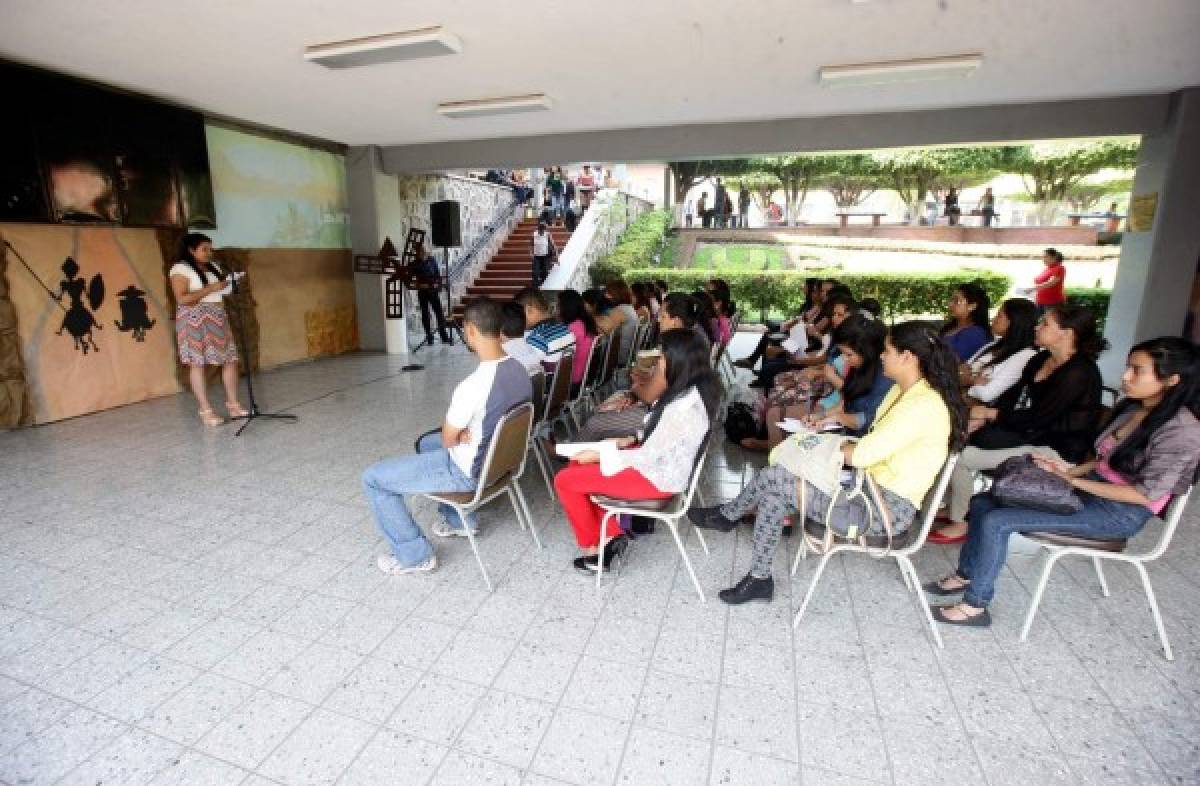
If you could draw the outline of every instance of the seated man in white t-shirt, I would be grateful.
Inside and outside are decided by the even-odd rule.
[[[507,302],[502,305],[501,337],[504,351],[523,365],[531,376],[543,372],[543,353],[532,346],[525,340],[525,329],[526,325],[525,310],[515,302]]]
[[[498,420],[518,405],[530,401],[532,390],[529,374],[519,361],[507,356],[502,345],[501,332],[502,309],[498,302],[485,298],[469,304],[464,315],[466,345],[481,359],[478,367],[455,388],[440,432],[432,432],[418,441],[417,454],[386,459],[371,466],[363,474],[364,489],[378,525],[390,544],[390,553],[380,555],[376,562],[381,571],[394,575],[433,570],[437,565],[435,550],[411,516],[404,494],[425,492],[473,491],[477,486],[484,458]],[[465,527],[475,528],[475,521],[462,522],[451,507],[439,505],[443,518],[432,527],[434,534],[444,537],[465,535]]]

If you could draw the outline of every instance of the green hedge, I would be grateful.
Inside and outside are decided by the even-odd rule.
[[[591,276],[594,284],[603,285],[613,278],[628,277],[628,271],[637,268],[642,269],[655,267],[656,256],[661,256],[671,218],[667,210],[652,210],[638,217],[622,234],[621,238],[610,253],[592,265]]]
[[[1066,288],[1066,294],[1069,302],[1078,305],[1084,306],[1090,309],[1097,319],[1098,326],[1103,332],[1112,291],[1106,289],[1092,288]]]
[[[807,277],[833,277],[846,284],[859,298],[874,297],[880,301],[886,318],[904,315],[928,315],[945,313],[947,301],[955,286],[974,281],[982,285],[994,302],[999,302],[1011,288],[1012,282],[1008,276],[986,271],[966,271],[944,274],[910,273],[849,273],[838,270],[770,271],[681,270],[647,269],[631,269],[624,274],[628,281],[645,281],[660,278],[666,280],[672,289],[689,291],[703,287],[704,282],[717,275],[729,281],[733,298],[750,319],[763,313],[790,315],[797,313],[804,299],[804,282]]]

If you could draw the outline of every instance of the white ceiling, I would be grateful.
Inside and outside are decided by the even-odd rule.
[[[379,0],[91,0],[0,0],[0,56],[171,99],[207,112],[348,144],[396,144],[738,120],[848,114],[1163,92],[1200,83],[1200,0],[773,0],[525,0],[518,2]],[[439,23],[462,38],[461,55],[338,71],[303,62],[301,54],[306,45],[425,26]],[[973,79],[831,90],[818,87],[815,72],[822,65],[954,54],[981,51],[985,63]],[[438,102],[520,94],[545,91],[555,102],[551,112],[461,120],[442,118],[433,109]]]

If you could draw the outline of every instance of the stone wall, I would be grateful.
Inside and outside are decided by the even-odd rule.
[[[391,238],[399,251],[410,228],[419,228],[430,232],[430,204],[447,199],[459,201],[461,212],[462,247],[448,249],[452,274],[450,287],[452,303],[458,303],[477,273],[499,248],[519,218],[519,214],[511,210],[513,193],[511,189],[474,179],[447,175],[407,175],[383,178],[396,184],[394,193],[380,195],[379,209],[382,234]],[[458,263],[497,219],[505,222],[465,268]],[[418,337],[422,332],[415,294],[409,291],[407,308],[409,335]],[[443,251],[430,246],[440,264]],[[431,243],[431,236],[427,234],[427,244]]]

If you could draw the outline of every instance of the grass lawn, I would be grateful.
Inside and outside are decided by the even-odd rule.
[[[697,250],[690,265],[695,268],[734,270],[749,270],[780,269],[784,267],[783,262],[787,257],[786,251],[778,245],[736,244],[702,244]]]

